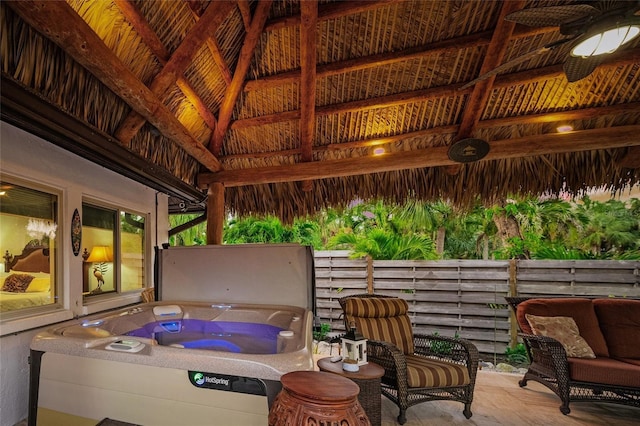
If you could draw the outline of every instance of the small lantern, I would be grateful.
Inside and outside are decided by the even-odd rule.
[[[341,339],[342,356],[357,362],[357,366],[367,365],[367,352],[366,345],[367,339],[357,331],[355,325],[351,323],[351,328]]]

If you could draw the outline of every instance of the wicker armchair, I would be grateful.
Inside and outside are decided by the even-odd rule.
[[[371,294],[359,294],[338,299],[344,314],[345,327],[353,326],[368,339],[367,346],[367,359],[381,365],[386,371],[381,380],[382,394],[399,406],[398,422],[403,425],[406,421],[406,412],[409,407],[422,402],[437,400],[452,400],[462,402],[464,406],[463,414],[468,420],[472,415],[471,408],[478,364],[478,352],[476,347],[466,340],[441,336],[413,334],[406,301],[400,298]]]

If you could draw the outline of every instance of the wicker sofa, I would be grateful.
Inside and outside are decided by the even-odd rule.
[[[546,386],[558,395],[562,402],[559,410],[565,415],[570,412],[569,403],[580,401],[602,401],[640,407],[640,300],[604,298],[527,298],[507,297],[507,301],[514,310],[522,338],[528,351],[531,363],[527,372],[519,383],[523,388],[530,379]]]

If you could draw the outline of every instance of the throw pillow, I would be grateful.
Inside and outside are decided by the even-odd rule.
[[[3,291],[20,293],[24,293],[34,277],[30,275],[26,274],[11,274],[6,277],[2,290]]]
[[[584,339],[580,336],[578,328],[573,318],[569,317],[544,317],[526,314],[526,318],[530,325],[535,335],[540,335],[549,337],[559,341],[565,349],[567,357],[584,358],[595,358],[594,352]]]

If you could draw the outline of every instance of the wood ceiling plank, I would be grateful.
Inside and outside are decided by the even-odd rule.
[[[158,129],[164,136],[173,141],[206,168],[215,172],[221,168],[219,161],[201,144],[189,132],[179,121],[145,85],[130,71],[66,2],[50,1],[41,2],[29,1],[5,2],[28,24],[59,46],[70,56],[89,71],[101,82]]]
[[[419,168],[454,165],[458,164],[447,157],[448,146],[392,153],[381,156],[373,156],[332,160],[310,163],[301,163],[271,167],[225,170],[215,173],[202,173],[198,175],[198,186],[203,189],[214,183],[222,183],[225,187],[229,187],[341,177]],[[612,128],[577,131],[566,134],[547,134],[495,141],[491,141],[491,150],[481,161],[528,157],[582,151],[639,146],[640,140],[637,135],[640,130],[640,125],[629,125]]]
[[[251,27],[245,38],[241,49],[233,78],[231,83],[227,88],[219,113],[218,120],[218,125],[214,131],[213,142],[209,148],[215,154],[220,153],[224,137],[229,127],[234,107],[241,90],[246,75],[250,66],[253,53],[262,33],[264,25],[267,19],[272,2],[272,0],[263,0],[258,3],[255,14],[252,20]]]
[[[170,58],[170,54],[155,32],[151,28],[147,21],[136,6],[129,0],[114,0],[114,2],[142,39],[156,57],[160,63],[164,66]],[[213,130],[216,125],[216,121],[215,117],[188,81],[183,76],[179,76],[176,83],[185,96],[194,106],[209,128]]]
[[[219,1],[211,4],[200,18],[190,30],[162,69],[154,78],[149,88],[157,97],[161,97],[177,80],[187,68],[196,52],[216,30],[235,6],[235,1]],[[122,122],[115,133],[116,138],[123,143],[128,143],[142,127],[145,121],[144,117],[133,110]]]

